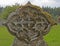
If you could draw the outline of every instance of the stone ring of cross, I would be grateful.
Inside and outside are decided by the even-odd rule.
[[[50,28],[50,27],[56,24],[56,23],[50,15],[51,14],[47,14],[49,13],[43,11],[40,7],[33,5],[32,5],[29,1],[26,5],[22,6],[16,10],[16,11],[11,13],[8,17],[5,23],[4,21],[3,23],[7,28],[10,33],[16,37],[13,45],[11,46],[21,46],[19,45],[24,46],[47,46],[46,42],[43,40],[43,36],[47,34],[48,32],[49,34]]]
[[[50,26],[51,26],[48,21],[44,16],[39,14],[36,12],[37,15],[36,15],[32,12],[30,12],[22,11],[21,14],[17,14],[16,12],[11,13],[8,18],[7,26],[8,26],[11,33],[15,35],[18,39],[26,40],[27,41],[31,41],[36,40],[41,34],[42,31],[43,34],[44,35],[43,31],[44,32],[45,31],[46,32],[49,28],[50,30]],[[33,16],[34,16],[34,17],[33,18]],[[35,39],[35,38],[36,38],[36,39]]]

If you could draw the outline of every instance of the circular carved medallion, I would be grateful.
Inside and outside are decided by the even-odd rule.
[[[10,14],[8,18],[8,22],[7,25],[11,33],[15,35],[18,39],[24,40],[30,42],[28,41],[32,41],[38,39],[38,37],[39,37],[42,35],[48,34],[46,33],[49,32],[50,24],[46,18],[39,10],[29,6],[26,6],[21,8],[16,12],[14,12]],[[17,15],[17,13],[18,13],[18,14]],[[41,37],[41,38],[42,38],[43,37]]]

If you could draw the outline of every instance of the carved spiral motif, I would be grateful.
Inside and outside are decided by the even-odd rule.
[[[7,25],[11,33],[13,33],[14,35],[16,35],[17,38],[19,39],[22,39],[23,40],[24,39],[25,41],[32,41],[36,39],[42,34],[42,35],[45,35],[46,33],[50,31],[48,29],[50,28],[50,25],[47,19],[45,18],[45,16],[42,15],[41,13],[40,14],[38,10],[35,10],[33,8],[29,8],[29,7],[25,8],[24,9],[22,8],[22,9],[21,8],[19,14],[16,14],[16,12],[13,13],[8,17],[8,22]],[[23,9],[23,10],[22,9]]]

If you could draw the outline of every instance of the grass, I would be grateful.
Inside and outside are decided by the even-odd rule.
[[[45,36],[44,37],[44,38],[48,44],[48,46],[60,46],[60,24],[56,25],[52,27],[50,32],[48,32],[50,33]],[[9,33],[6,27],[2,26],[0,28],[0,46],[11,46],[11,45],[13,42],[14,37]]]
[[[45,40],[46,40],[49,46],[60,46],[60,24],[59,24],[57,25],[56,25],[52,27],[50,32],[48,32],[50,33],[45,36]]]
[[[3,26],[1,26],[0,29],[0,46],[11,46],[11,45],[13,41],[13,38],[15,38],[11,35],[10,34],[7,30],[7,28]]]

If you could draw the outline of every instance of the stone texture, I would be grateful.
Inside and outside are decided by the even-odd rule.
[[[30,3],[29,1],[26,5],[22,6],[14,12],[9,15],[8,18],[8,19],[5,25],[6,25],[10,33],[14,35],[16,38],[14,41],[13,45],[11,46],[48,46],[44,40],[43,41],[43,36],[47,34],[48,34],[49,30],[50,32],[50,27],[55,24],[56,24],[56,23],[51,16],[51,15],[45,12],[43,12],[43,11],[40,7],[30,4]]]

